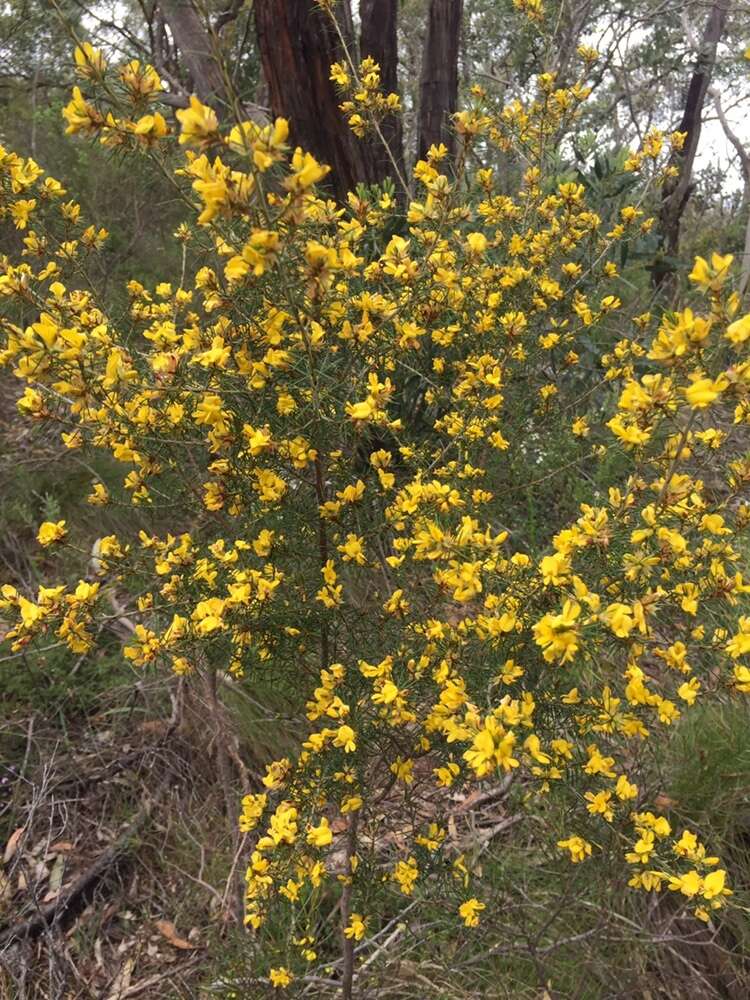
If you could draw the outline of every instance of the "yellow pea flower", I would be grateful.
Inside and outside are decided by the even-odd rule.
[[[479,925],[479,913],[486,908],[487,905],[475,898],[471,898],[460,905],[458,911],[460,916],[467,927],[475,927]]]
[[[37,539],[41,545],[46,547],[60,540],[67,534],[66,521],[61,520],[57,522],[43,522],[38,531]]]

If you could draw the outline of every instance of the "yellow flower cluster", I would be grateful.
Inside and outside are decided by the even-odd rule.
[[[380,66],[369,56],[363,59],[356,73],[343,63],[334,63],[331,67],[330,78],[342,92],[350,96],[340,104],[341,111],[346,114],[349,127],[356,136],[363,138],[372,127],[386,116],[401,111],[400,97],[397,93],[381,94]]]
[[[196,267],[151,289],[132,281],[125,318],[78,277],[103,240],[35,163],[0,148],[0,219],[26,234],[18,257],[0,256],[0,360],[23,385],[17,407],[29,419],[58,428],[67,447],[104,452],[122,473],[91,485],[89,504],[127,503],[153,512],[173,529],[99,538],[92,564],[98,582],[40,589],[35,598],[4,586],[1,604],[13,650],[28,653],[54,635],[76,654],[92,649],[112,582],[130,592],[135,631],[123,654],[139,670],[164,663],[180,675],[208,669],[269,681],[288,692],[306,729],[294,753],[269,764],[263,787],[243,800],[240,824],[252,843],[247,873],[247,922],[259,932],[274,909],[294,911],[340,886],[353,895],[344,935],[357,941],[378,922],[366,904],[375,871],[382,891],[417,897],[430,891],[429,873],[443,866],[461,887],[460,920],[474,928],[485,905],[464,891],[472,874],[440,824],[455,788],[512,775],[528,803],[545,794],[560,796],[576,829],[556,843],[576,863],[606,861],[609,827],[635,829],[633,887],[679,891],[706,917],[729,897],[725,873],[688,831],[666,851],[669,821],[648,811],[638,770],[642,740],[658,741],[697,700],[750,693],[750,616],[741,615],[750,580],[738,534],[750,524],[750,466],[741,442],[750,417],[750,316],[741,316],[727,257],[697,262],[690,279],[702,298],[694,310],[627,317],[614,251],[652,226],[639,205],[617,205],[607,220],[589,206],[581,183],[551,181],[546,157],[575,121],[587,92],[583,78],[567,89],[545,73],[531,98],[493,112],[479,87],[455,121],[468,155],[455,178],[437,147],[414,168],[415,193],[401,218],[376,193],[338,206],[314,188],[328,173],[308,152],[287,149],[288,123],[220,125],[213,111],[195,99],[179,114],[179,142],[156,112],[140,119],[106,104],[113,92],[133,111],[157,98],[160,82],[149,66],[111,70],[95,52],[82,47],[75,60],[94,97],[75,92],[65,112],[69,128],[147,155],[174,156],[175,179],[193,205],[195,222],[175,235],[198,246]],[[534,448],[554,439],[586,477],[605,457],[611,478],[569,519],[550,511],[548,534],[531,545],[514,500],[557,471],[536,479]],[[281,989],[315,956],[315,927],[299,928],[302,935],[267,975]],[[482,148],[522,151],[525,163],[514,189],[480,161]],[[662,137],[650,135],[629,166],[658,174]],[[62,521],[40,525],[40,545],[66,544]],[[376,91],[376,68],[362,65],[363,107]],[[579,359],[597,333],[593,385]],[[402,836],[404,802],[413,818],[413,837]],[[346,68],[333,67],[338,84],[350,87]]]

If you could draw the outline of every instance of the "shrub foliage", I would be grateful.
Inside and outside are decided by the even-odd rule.
[[[439,895],[463,925],[474,929],[492,905],[470,852],[456,852],[445,821],[457,798],[475,785],[512,787],[519,807],[546,817],[551,850],[575,865],[600,866],[638,891],[676,894],[704,922],[732,900],[727,872],[693,830],[672,827],[650,773],[673,725],[697,703],[738,699],[750,692],[750,618],[741,614],[749,584],[742,536],[750,520],[745,426],[750,420],[750,321],[732,288],[732,257],[698,258],[690,278],[698,302],[674,312],[644,313],[619,273],[625,252],[653,226],[643,206],[680,137],[651,132],[624,165],[630,202],[591,208],[584,185],[560,172],[561,152],[587,95],[585,80],[596,54],[581,49],[581,79],[568,89],[542,74],[527,101],[496,108],[479,87],[454,123],[462,145],[455,164],[436,147],[414,169],[415,192],[405,205],[392,186],[357,191],[343,207],[325,197],[326,166],[287,144],[288,123],[222,122],[194,97],[175,131],[157,110],[160,78],[137,61],[116,69],[86,43],[75,52],[81,81],[65,111],[69,132],[92,137],[123,157],[147,156],[181,193],[188,219],[176,232],[183,268],[151,289],[131,281],[127,312],[113,311],[89,274],[108,237],[37,164],[0,149],[0,219],[17,233],[16,251],[0,259],[2,361],[23,385],[17,408],[30,420],[57,428],[68,448],[107,454],[123,474],[92,482],[84,503],[134,506],[153,528],[96,538],[87,576],[26,593],[4,585],[1,604],[12,654],[59,646],[80,658],[126,604],[136,626],[122,653],[137,670],[161,669],[283,689],[306,721],[294,754],[269,763],[261,783],[243,799],[240,829],[248,835],[247,913],[270,984],[286,988],[332,941],[320,911],[338,901],[345,977],[352,974],[355,942],[381,928],[401,897]],[[332,68],[353,128],[361,135],[394,109],[371,62]],[[39,546],[73,546],[73,526],[60,518],[39,525]]]

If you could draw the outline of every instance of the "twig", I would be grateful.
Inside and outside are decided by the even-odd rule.
[[[385,950],[403,933],[406,928],[405,924],[399,923],[391,933],[370,956],[361,966],[360,973],[365,969]]]
[[[150,816],[152,803],[149,799],[139,811],[134,819],[113,845],[101,854],[95,861],[72,885],[65,894],[44,906],[40,907],[36,916],[21,923],[0,928],[0,946],[5,946],[24,939],[36,936],[48,928],[60,925],[76,903],[99,883],[105,874],[127,851],[131,840],[142,827]]]
[[[147,989],[166,979],[173,979],[175,976],[175,969],[171,968],[166,971],[152,976],[128,987],[123,991],[118,994],[118,1000],[127,1000],[127,998],[135,996]],[[183,970],[196,964],[201,958],[201,956],[194,956],[181,964],[180,970]]]
[[[352,860],[356,853],[359,812],[353,812],[347,837],[346,858],[346,880],[343,887],[340,906],[341,910],[341,925],[343,968],[341,989],[342,995],[342,1000],[352,1000],[352,993],[354,974],[354,938],[346,936],[346,929],[349,923],[350,916],[352,885]]]
[[[244,834],[237,846],[228,877],[223,895],[221,898],[221,905],[222,911],[226,907],[227,901],[234,884],[234,880],[236,868],[247,841],[247,834]]]

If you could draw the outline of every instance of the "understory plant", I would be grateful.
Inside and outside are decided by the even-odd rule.
[[[438,898],[455,918],[456,936],[473,934],[493,910],[476,851],[457,848],[448,819],[457,801],[502,787],[518,814],[542,823],[550,852],[576,867],[591,866],[629,892],[670,895],[700,921],[715,923],[736,902],[726,869],[693,827],[673,824],[653,770],[681,717],[704,703],[732,704],[750,693],[750,616],[746,612],[750,394],[750,315],[743,315],[729,255],[695,260],[688,303],[675,311],[646,311],[619,272],[624,249],[649,233],[648,200],[684,136],[652,132],[623,162],[623,200],[592,208],[583,184],[564,170],[565,139],[575,128],[596,54],[581,48],[581,77],[569,88],[543,73],[527,98],[498,108],[478,86],[454,122],[461,147],[454,163],[439,146],[417,163],[404,193],[386,185],[352,192],[343,206],[325,196],[326,166],[290,143],[288,122],[224,121],[195,97],[172,126],[158,109],[161,82],[154,68],[134,62],[115,68],[84,42],[74,54],[81,80],[65,110],[69,132],[105,144],[115,156],[149,158],[185,203],[185,222],[175,231],[183,266],[151,288],[130,281],[127,311],[109,307],[92,274],[109,236],[33,161],[0,149],[0,217],[17,248],[0,259],[0,360],[20,381],[18,409],[30,421],[57,429],[68,449],[106,456],[122,473],[92,480],[80,503],[134,507],[154,527],[104,535],[78,553],[89,574],[25,593],[8,583],[0,601],[10,653],[28,657],[55,646],[76,659],[93,652],[103,628],[127,614],[135,629],[122,654],[138,671],[172,671],[185,679],[282,690],[296,711],[294,751],[273,761],[237,806],[246,848],[246,917],[258,976],[268,987],[294,989],[318,963],[340,956],[336,974],[344,996],[351,996],[361,940],[378,934],[413,899]],[[331,69],[355,133],[373,131],[398,100],[380,92],[376,63]],[[60,518],[39,524],[39,546],[72,546],[75,526]]]

